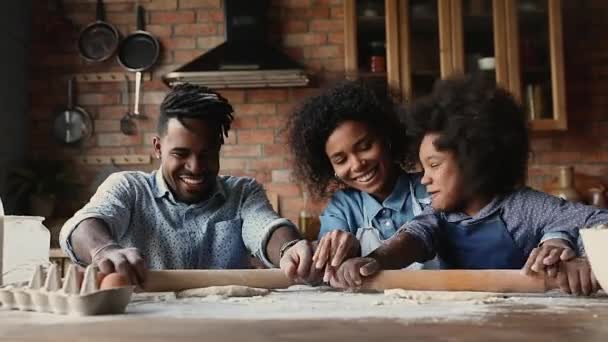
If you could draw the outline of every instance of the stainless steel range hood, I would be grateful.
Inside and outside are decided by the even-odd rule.
[[[176,70],[165,75],[162,79],[170,86],[186,82],[203,85],[213,88],[274,87],[307,86],[309,79],[302,66],[293,60],[283,52],[267,43],[266,27],[269,4],[268,0],[224,0],[224,9],[226,28],[226,41]]]

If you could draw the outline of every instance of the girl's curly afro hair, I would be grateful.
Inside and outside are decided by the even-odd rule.
[[[287,137],[290,150],[294,159],[294,175],[299,181],[303,182],[314,196],[321,197],[327,197],[336,189],[340,187],[339,181],[335,179],[333,168],[325,151],[325,145],[328,138],[341,123],[352,120],[364,123],[378,135],[385,138],[385,147],[390,149],[391,156],[395,162],[407,167],[413,165],[413,158],[409,157],[406,146],[405,127],[399,119],[399,109],[385,92],[377,90],[362,81],[342,81],[319,95],[308,98],[298,109],[291,113],[287,123]]]
[[[417,153],[424,136],[429,133],[438,133],[439,137],[435,142],[435,147],[439,150],[454,152],[463,176],[464,187],[470,194],[479,194],[490,197],[507,193],[524,184],[526,179],[529,153],[529,135],[526,117],[522,109],[508,92],[479,77],[469,76],[440,81],[436,84],[432,93],[427,97],[415,102],[407,114],[405,122],[408,128],[408,137],[411,142],[410,147]]]

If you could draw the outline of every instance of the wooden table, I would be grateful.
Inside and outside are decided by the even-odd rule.
[[[45,322],[39,317],[48,317],[53,315],[12,311],[0,311],[0,341],[134,341],[138,342],[171,341],[251,341],[400,341],[409,340],[444,341],[606,341],[608,337],[608,298],[590,299],[569,299],[567,306],[561,298],[557,303],[551,300],[530,302],[522,301],[487,304],[489,309],[481,316],[458,319],[451,319],[428,317],[421,319],[368,318],[362,319],[270,319],[266,320],[244,319],[210,319],[210,312],[200,319],[189,317],[162,317],[162,312],[148,316],[134,306],[130,314],[108,317],[77,318],[71,323],[67,317],[54,317],[64,322]],[[411,311],[432,304],[414,304],[403,308]]]

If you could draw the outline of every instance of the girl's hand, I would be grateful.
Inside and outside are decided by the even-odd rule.
[[[561,261],[567,261],[576,257],[576,253],[571,248],[569,244],[565,240],[556,238],[547,240],[539,247],[533,249],[528,258],[523,270],[526,275],[530,275],[533,273],[544,273],[546,270],[548,277],[555,277],[558,269],[558,263]]]
[[[367,257],[366,258],[358,257],[346,260],[338,269],[330,280],[330,286],[338,288],[343,288],[358,289],[362,285],[363,279],[376,273],[381,269],[380,264],[375,259]]]

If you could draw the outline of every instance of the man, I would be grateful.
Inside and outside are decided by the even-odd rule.
[[[91,200],[63,226],[60,236],[61,244],[72,260],[82,265],[96,263],[103,273],[117,272],[127,275],[132,283],[141,285],[145,281],[147,268],[160,269],[213,268],[249,268],[249,257],[252,253],[268,267],[278,266],[281,256],[288,249],[297,245],[290,253],[290,258],[306,260],[298,273],[304,279],[310,275],[312,267],[308,267],[313,252],[310,244],[302,241],[296,228],[289,220],[279,217],[272,209],[261,185],[251,178],[219,176],[219,151],[233,119],[233,108],[221,95],[205,87],[186,84],[174,87],[161,104],[157,135],[153,140],[155,156],[161,160],[160,169],[151,173],[129,171],[112,174],[99,188]]]

